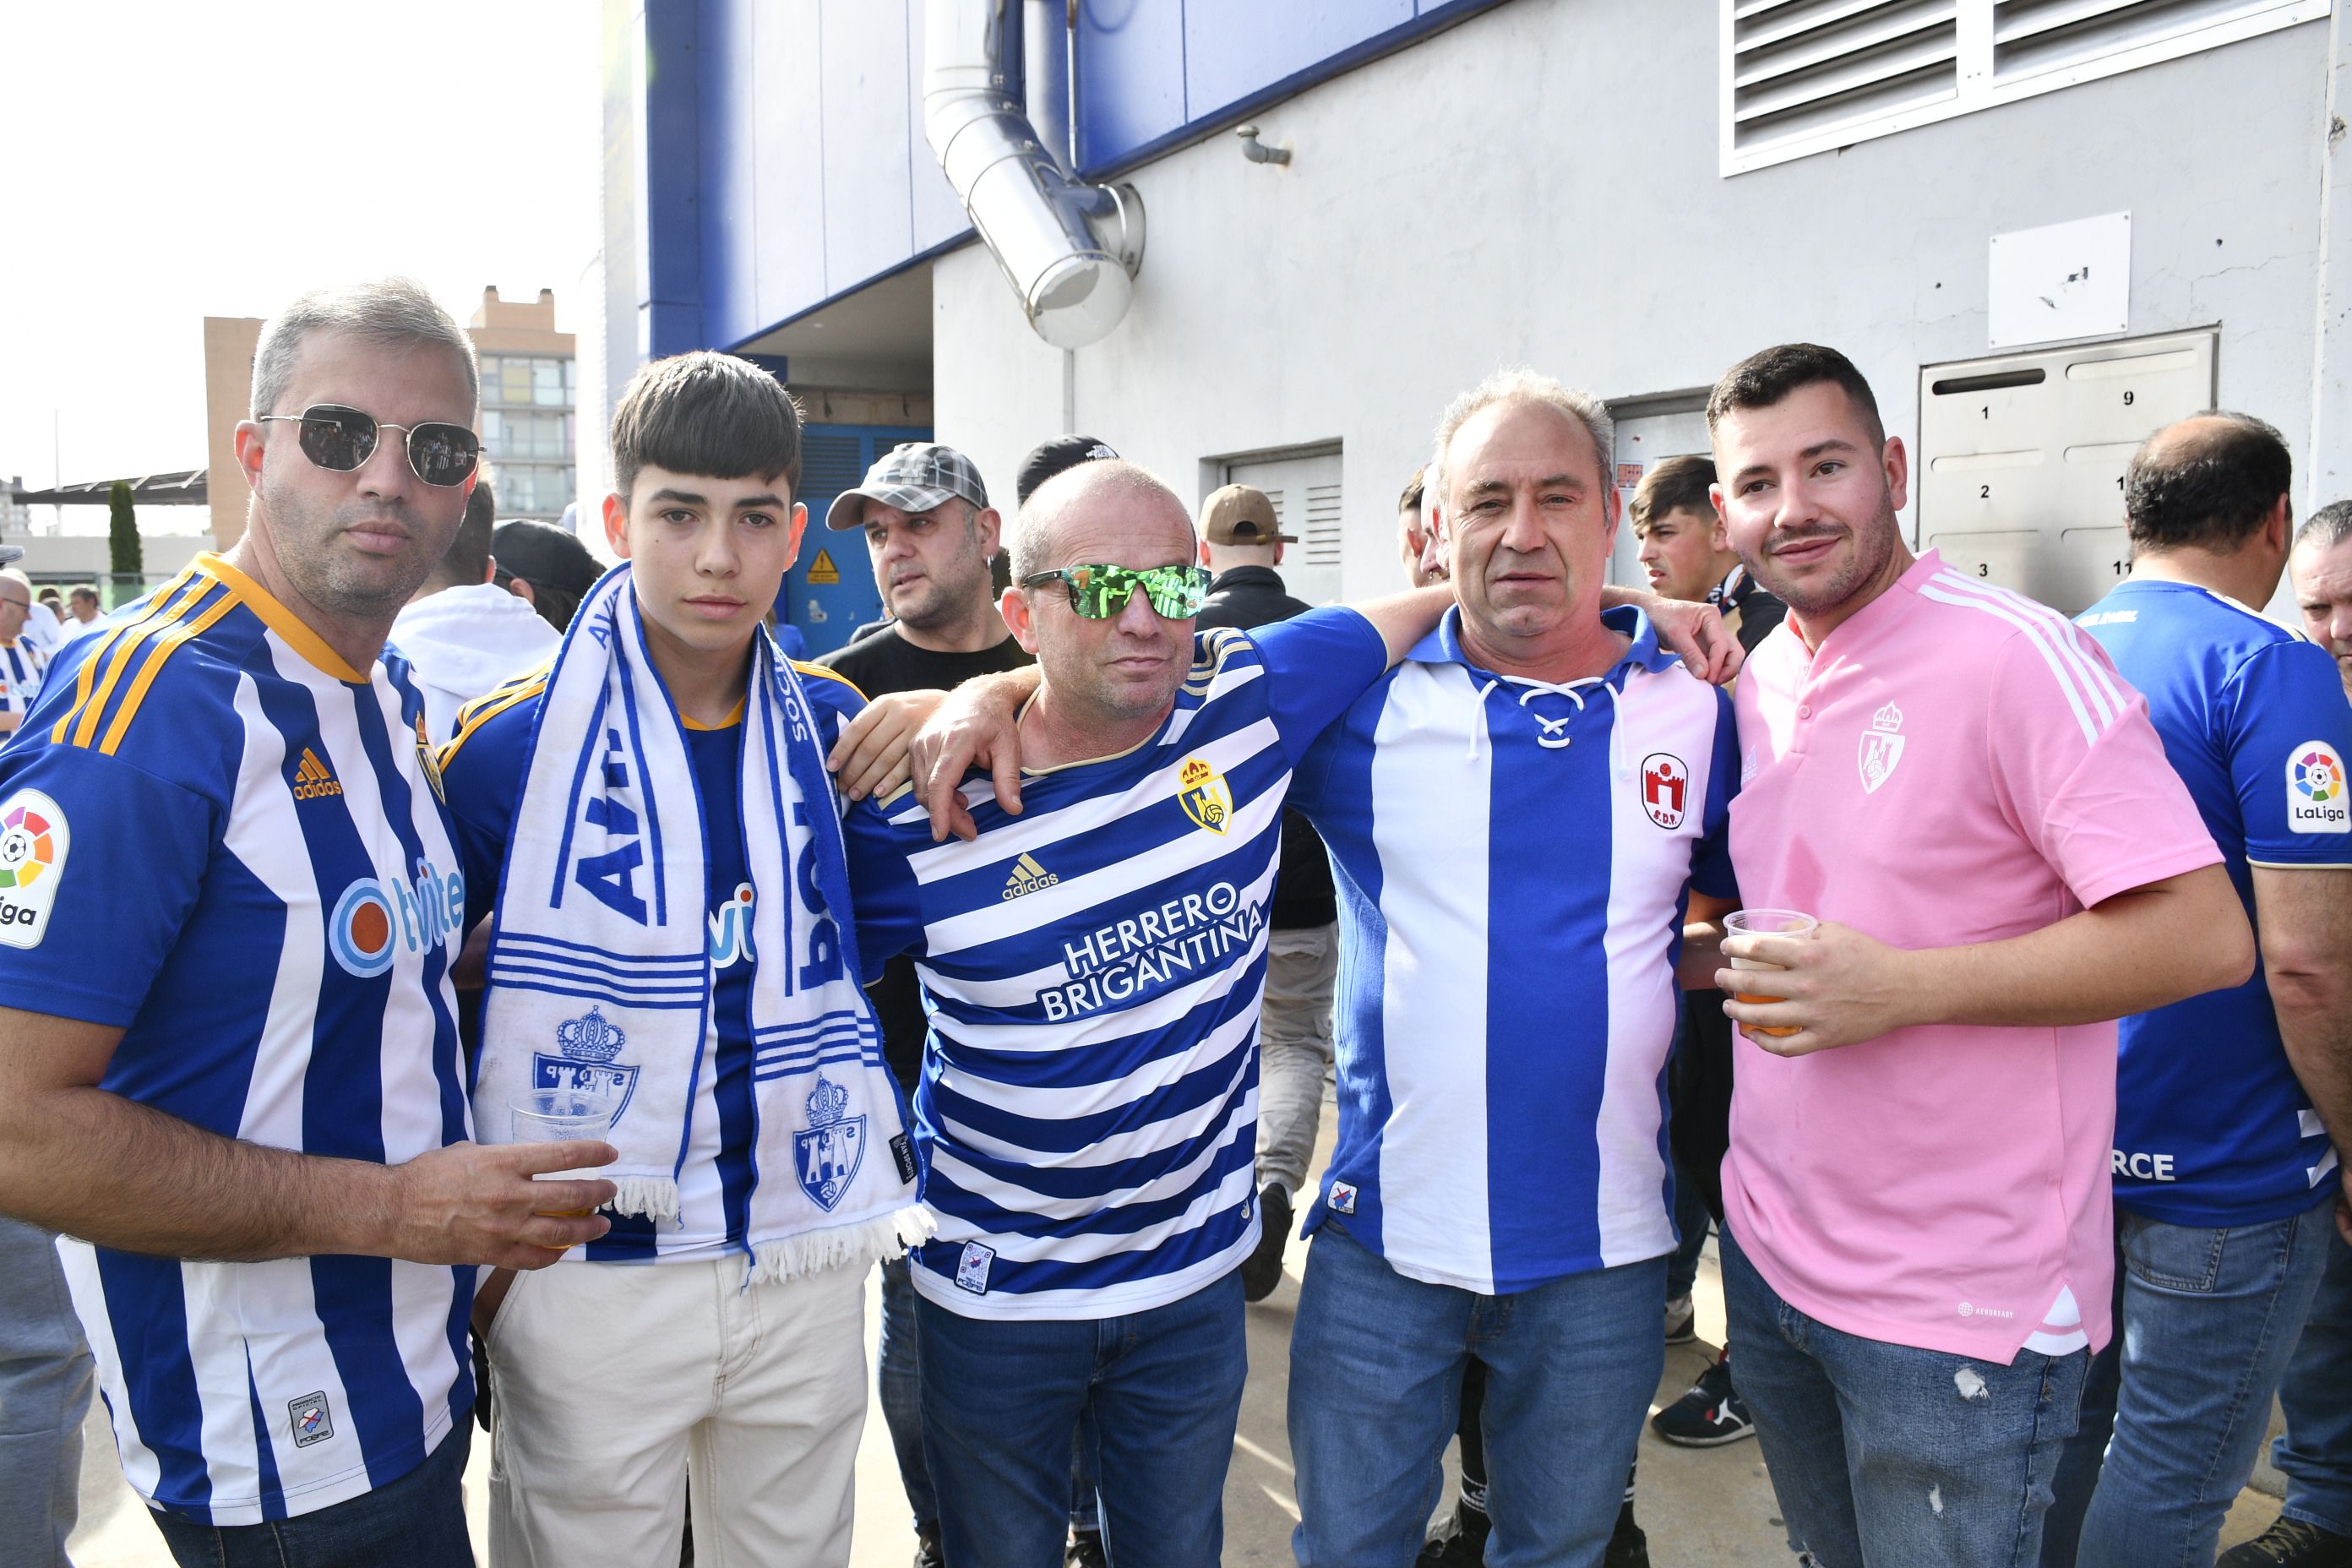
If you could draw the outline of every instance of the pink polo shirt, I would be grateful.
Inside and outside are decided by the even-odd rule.
[[[1746,905],[1802,910],[1906,950],[1985,942],[2028,933],[2121,892],[2221,860],[2135,692],[2095,643],[2047,606],[1953,572],[1932,551],[1810,653],[1790,622],[1759,644],[1736,689],[1744,784],[1731,808],[1732,857]],[[1777,1058],[1738,1035],[1730,1144],[1723,1173],[1727,1219],[1742,1250],[1783,1300],[1817,1320],[1859,1336],[2010,1363],[2022,1347],[2056,1354],[2107,1342],[2113,1263],[2109,1172],[2117,1031],[2106,1023],[2069,1027],[1926,1026],[1796,1058]]]

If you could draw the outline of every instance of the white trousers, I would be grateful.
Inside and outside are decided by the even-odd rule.
[[[568,1261],[519,1277],[489,1328],[493,1435],[489,1507],[492,1568],[642,1568],[677,1563],[689,1485],[698,1563],[712,1568],[845,1565],[849,1559],[856,1452],[867,1398],[862,1322],[865,1266],[745,1288],[743,1258],[654,1265]]]
[[[1271,931],[1259,1035],[1261,1046],[1259,1115],[1255,1157],[1259,1184],[1277,1184],[1296,1196],[1313,1158],[1326,1083],[1334,1057],[1334,996],[1339,952],[1338,925]]]

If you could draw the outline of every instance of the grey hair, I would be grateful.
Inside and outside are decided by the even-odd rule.
[[[390,348],[432,346],[448,349],[462,364],[469,402],[478,407],[479,387],[478,367],[471,340],[421,284],[406,278],[391,279],[308,292],[294,300],[266,322],[257,345],[252,386],[252,417],[279,412],[276,405],[286,395],[301,346],[314,330],[348,333]]]
[[[1150,470],[1123,458],[1106,458],[1080,463],[1042,484],[1021,507],[1009,550],[1011,582],[1017,586],[1036,572],[1052,569],[1053,524],[1066,508],[1066,499],[1080,490],[1099,489],[1162,500],[1192,531],[1190,510],[1172,489]]]
[[[1601,400],[1525,366],[1505,366],[1492,372],[1475,386],[1456,396],[1446,407],[1436,427],[1433,465],[1437,476],[1428,489],[1440,494],[1439,482],[1450,477],[1444,468],[1450,443],[1461,426],[1479,413],[1492,406],[1529,405],[1549,407],[1582,426],[1593,443],[1601,487],[1607,490],[1613,443],[1613,420]]]
[[[2324,549],[2335,547],[2352,536],[2352,500],[2338,500],[2315,510],[2302,524],[2294,535],[2294,545],[2298,549],[2309,543]]]

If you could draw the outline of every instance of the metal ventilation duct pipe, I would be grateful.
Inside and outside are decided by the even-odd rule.
[[[1001,0],[928,0],[924,95],[925,134],[959,199],[1021,300],[1032,328],[1049,344],[1066,350],[1087,346],[1107,335],[1123,317],[1144,247],[1141,198],[1131,185],[1098,186],[1076,182],[1056,162],[1003,84]]]

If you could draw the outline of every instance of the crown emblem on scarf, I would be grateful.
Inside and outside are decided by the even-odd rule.
[[[806,1099],[805,1105],[812,1127],[824,1127],[841,1121],[846,1112],[850,1097],[845,1089],[821,1076],[815,1089]]]
[[[1900,709],[1891,701],[1875,712],[1872,721],[1874,730],[1884,732],[1892,733],[1899,731],[1904,716]]]
[[[623,1030],[602,1017],[600,1009],[593,1006],[587,1016],[561,1022],[555,1031],[557,1042],[564,1056],[573,1059],[597,1063],[609,1063],[625,1047],[626,1036]]]

